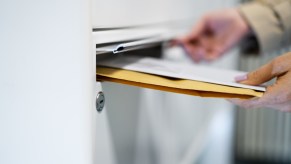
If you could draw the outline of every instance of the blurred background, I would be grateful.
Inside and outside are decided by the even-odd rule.
[[[122,164],[221,164],[270,163],[279,164],[284,163],[291,163],[291,117],[290,113],[284,113],[268,109],[252,110],[239,109],[223,99],[202,98],[158,91],[105,82],[102,89],[106,95],[106,109],[112,144],[115,159],[115,163]],[[198,0],[145,0],[141,1],[131,0],[93,0],[94,13],[93,27],[116,27],[135,26],[184,20],[183,29],[186,33],[204,13],[214,10],[237,6],[244,2],[239,0],[218,0],[214,1]],[[261,56],[243,53],[236,48],[214,63],[201,63],[211,67],[215,67],[248,71],[256,68],[277,55],[288,50],[282,50],[275,53]],[[183,63],[192,63],[180,48],[165,48],[162,53],[163,59]]]

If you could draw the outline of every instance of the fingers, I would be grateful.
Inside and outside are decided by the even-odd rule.
[[[291,60],[291,55],[290,53],[278,57],[273,60],[267,64],[252,72],[244,76],[240,76],[236,78],[236,81],[239,81],[245,84],[257,85],[267,81],[275,77],[278,77],[275,83],[267,87],[267,90],[261,98],[257,98],[246,100],[233,99],[229,101],[245,108],[269,107],[271,108],[278,109],[282,111],[291,111],[291,93],[289,89],[291,85],[291,63],[290,58]]]
[[[244,108],[247,109],[252,109],[265,107],[269,108],[276,109],[283,112],[291,112],[291,105],[290,101],[284,102],[285,103],[280,103],[272,102],[272,101],[274,98],[275,97],[271,98],[261,97],[263,98],[254,98],[246,100],[242,99],[235,99],[237,98],[231,99],[226,99],[230,102],[234,104]]]
[[[199,62],[203,60],[207,61],[211,61],[215,60],[221,56],[221,51],[218,49],[213,49],[215,48],[210,49],[201,45],[200,45],[182,44],[181,47],[183,48],[187,55],[191,57],[191,60],[192,58],[194,62]]]
[[[206,25],[207,19],[205,15],[203,18],[198,21],[192,30],[189,35],[189,38],[196,39],[194,38],[198,38],[201,34],[203,34],[206,29]]]
[[[265,92],[263,97],[261,98],[264,98],[268,104],[274,104],[272,105],[278,104],[282,104],[288,102],[290,102],[291,98],[291,92],[289,89],[291,85],[291,80],[290,82],[291,76],[291,72],[288,72],[283,75],[278,77],[275,83],[267,87],[266,92]]]
[[[194,60],[192,61],[199,62],[203,60],[210,61],[211,61],[215,60],[222,55],[223,51],[222,47],[223,45],[222,41],[213,32],[215,31],[211,31],[214,29],[209,29],[210,27],[209,28],[207,24],[208,18],[207,14],[199,21],[198,22],[189,34],[185,36],[178,39],[177,40],[184,49],[187,54]],[[224,39],[226,38],[221,38]]]
[[[195,62],[199,62],[203,60],[210,61],[211,61],[215,60],[223,54],[222,50],[219,46],[219,45],[214,42],[213,39],[212,39],[200,37],[196,39],[196,42],[194,42],[195,40],[188,41],[187,38],[184,38],[181,42],[180,44],[181,46],[184,50]]]
[[[195,62],[199,62],[204,59],[204,54],[205,54],[204,50],[201,46],[197,46],[186,44],[182,45],[182,46],[187,55]]]
[[[223,45],[219,43],[221,42],[218,38],[214,37],[201,37],[200,39],[201,45],[204,49],[205,50],[204,57],[205,60],[210,61],[216,60],[218,58],[223,54]]]
[[[187,35],[180,38],[176,39],[175,43],[184,44],[189,44],[196,45],[199,40],[199,39],[205,28],[205,20],[204,18],[199,21],[198,22],[194,27],[190,33],[191,34],[187,34]]]
[[[281,105],[274,107],[280,111],[285,112],[291,112],[291,103],[288,103],[286,104]]]
[[[253,85],[259,85],[272,79],[286,72],[286,70],[281,63],[282,62],[278,62],[282,59],[278,58],[277,58],[266,64],[256,70],[251,72],[246,75],[239,76],[235,78],[236,81],[242,83],[242,84]]]
[[[187,55],[191,57],[191,59],[195,62],[199,62],[202,60],[204,60],[204,57],[206,53],[205,48],[202,46],[200,41],[201,37],[202,34],[205,28],[205,18],[203,18],[197,22],[195,26],[189,34],[183,37],[177,39],[173,42],[175,45],[179,45],[183,48]]]
[[[232,103],[242,107],[246,109],[257,108],[264,106],[266,104],[259,98],[254,98],[246,100],[242,99],[238,99],[234,98],[235,99],[226,99]]]
[[[261,101],[263,100],[258,98],[254,98],[249,100],[237,99],[226,99],[230,102],[234,104],[244,108],[247,109],[252,109],[257,108],[266,107],[279,110],[279,111],[286,112],[291,112],[291,103],[289,102],[287,102],[279,104],[270,103],[267,101]]]

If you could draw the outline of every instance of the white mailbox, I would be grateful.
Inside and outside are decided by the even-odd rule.
[[[15,0],[0,0],[0,6],[0,57],[0,164],[94,164],[135,163],[144,158],[139,156],[133,159],[133,155],[144,154],[143,149],[137,149],[143,147],[142,142],[135,142],[136,138],[149,141],[137,125],[138,124],[146,130],[152,129],[154,142],[158,141],[156,149],[162,153],[157,156],[157,161],[161,163],[168,163],[179,160],[174,156],[168,158],[172,154],[180,154],[172,150],[174,145],[169,145],[174,138],[163,140],[158,136],[162,134],[172,135],[174,131],[162,131],[169,126],[164,124],[155,128],[150,125],[141,124],[143,118],[137,109],[145,109],[145,103],[150,108],[154,107],[146,102],[155,102],[156,98],[164,97],[164,93],[159,93],[152,97],[150,92],[140,89],[96,82],[96,46],[110,43],[140,39],[162,32],[167,31],[169,26],[162,26],[174,20],[184,19],[191,14],[193,2],[187,0],[183,3],[177,0],[148,0],[144,1],[128,0],[44,0],[31,0],[27,1]],[[105,107],[100,109],[101,113],[96,110],[96,104],[103,106],[105,101]],[[100,92],[104,92],[105,96],[99,102],[98,97]],[[120,122],[127,122],[126,126],[121,127]],[[150,157],[143,161],[151,163]],[[126,96],[115,96],[126,92]],[[168,108],[160,104],[161,108]],[[200,1],[195,5],[204,3]],[[148,151],[153,147],[147,147]],[[116,128],[112,131],[111,126]]]

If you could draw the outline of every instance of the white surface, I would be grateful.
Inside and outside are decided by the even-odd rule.
[[[105,94],[105,105],[102,111],[103,112],[96,112],[93,114],[95,122],[94,125],[96,125],[95,129],[96,135],[95,133],[96,139],[96,143],[94,143],[96,146],[96,151],[94,155],[96,159],[96,164],[102,163],[103,164],[114,164],[116,163],[116,159],[114,151],[112,136],[111,131],[108,120],[108,112],[106,108],[106,103],[107,99]],[[103,90],[100,82],[96,82],[96,92],[94,93],[98,93]]]
[[[94,0],[92,5],[94,9],[93,12],[93,27],[114,27],[125,26],[140,25],[160,22],[171,19],[167,15],[170,10],[170,5],[171,3],[167,0],[146,0],[141,1],[131,0],[108,0],[104,1],[100,0]]]
[[[164,76],[183,79],[194,80],[205,82],[230,86],[243,88],[247,88],[256,90],[265,91],[265,87],[261,87],[245,85],[234,82],[234,77],[245,74],[247,73],[233,70],[220,69],[216,68],[216,69],[204,66],[194,65],[195,64],[190,65],[184,64],[176,64],[176,63],[158,59],[151,58],[147,58],[129,57],[122,56],[122,57],[114,59],[107,60],[96,63],[99,65],[117,68],[119,68],[147,73]]]
[[[0,17],[1,23],[0,36],[0,73],[1,77],[0,84],[0,164],[91,164],[96,163],[96,148],[95,121],[93,116],[97,113],[94,107],[95,89],[95,59],[92,38],[91,16],[90,12],[91,7],[90,0],[67,0],[63,1],[53,0],[30,0],[26,1],[18,0],[0,0]]]
[[[154,37],[158,35],[166,34],[169,32],[169,28],[164,27],[152,27],[150,28],[135,28],[123,29],[115,30],[103,31],[99,31],[93,32],[93,40],[94,44],[99,44],[115,42],[119,42],[138,39],[143,39],[151,37]]]
[[[209,140],[208,140],[206,148],[203,153],[199,160],[200,162],[198,163],[206,164],[210,164],[214,163],[219,164],[229,164],[233,163],[233,156],[231,156],[235,153],[233,151],[232,138],[234,133],[233,130],[235,126],[234,125],[234,111],[226,110],[220,110],[222,111],[218,111],[210,121],[208,130],[210,133],[208,134]],[[190,161],[187,163],[191,163]]]
[[[146,48],[152,46],[152,45],[163,44],[161,43],[167,41],[171,38],[175,38],[168,35],[164,35],[166,36],[160,35],[156,35],[158,36],[150,37],[145,39],[141,39],[136,41],[129,42],[125,42],[121,44],[109,46],[104,47],[96,48],[96,53],[98,56],[98,53],[111,52],[115,54],[119,53],[133,50]]]
[[[143,94],[139,88],[116,84],[104,82],[102,85],[103,92],[105,93],[105,102],[106,107],[105,111],[107,115],[110,134],[112,135],[112,142],[116,159],[116,163],[121,164],[134,164],[134,159],[137,154],[135,147],[136,135],[138,127],[137,120],[144,120],[137,115],[140,110],[140,104],[145,100],[138,98],[143,95]],[[143,127],[141,130],[145,130]],[[136,163],[139,164],[139,162]]]

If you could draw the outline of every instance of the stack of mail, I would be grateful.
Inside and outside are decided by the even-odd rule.
[[[191,95],[205,97],[232,98],[242,98],[261,97],[265,91],[264,87],[244,85],[234,82],[234,77],[246,73],[232,70],[226,70],[195,65],[179,64],[159,59],[149,58],[141,58],[121,56],[114,59],[106,60],[97,63],[97,81],[106,81],[118,83],[140,87],[171,92]]]

